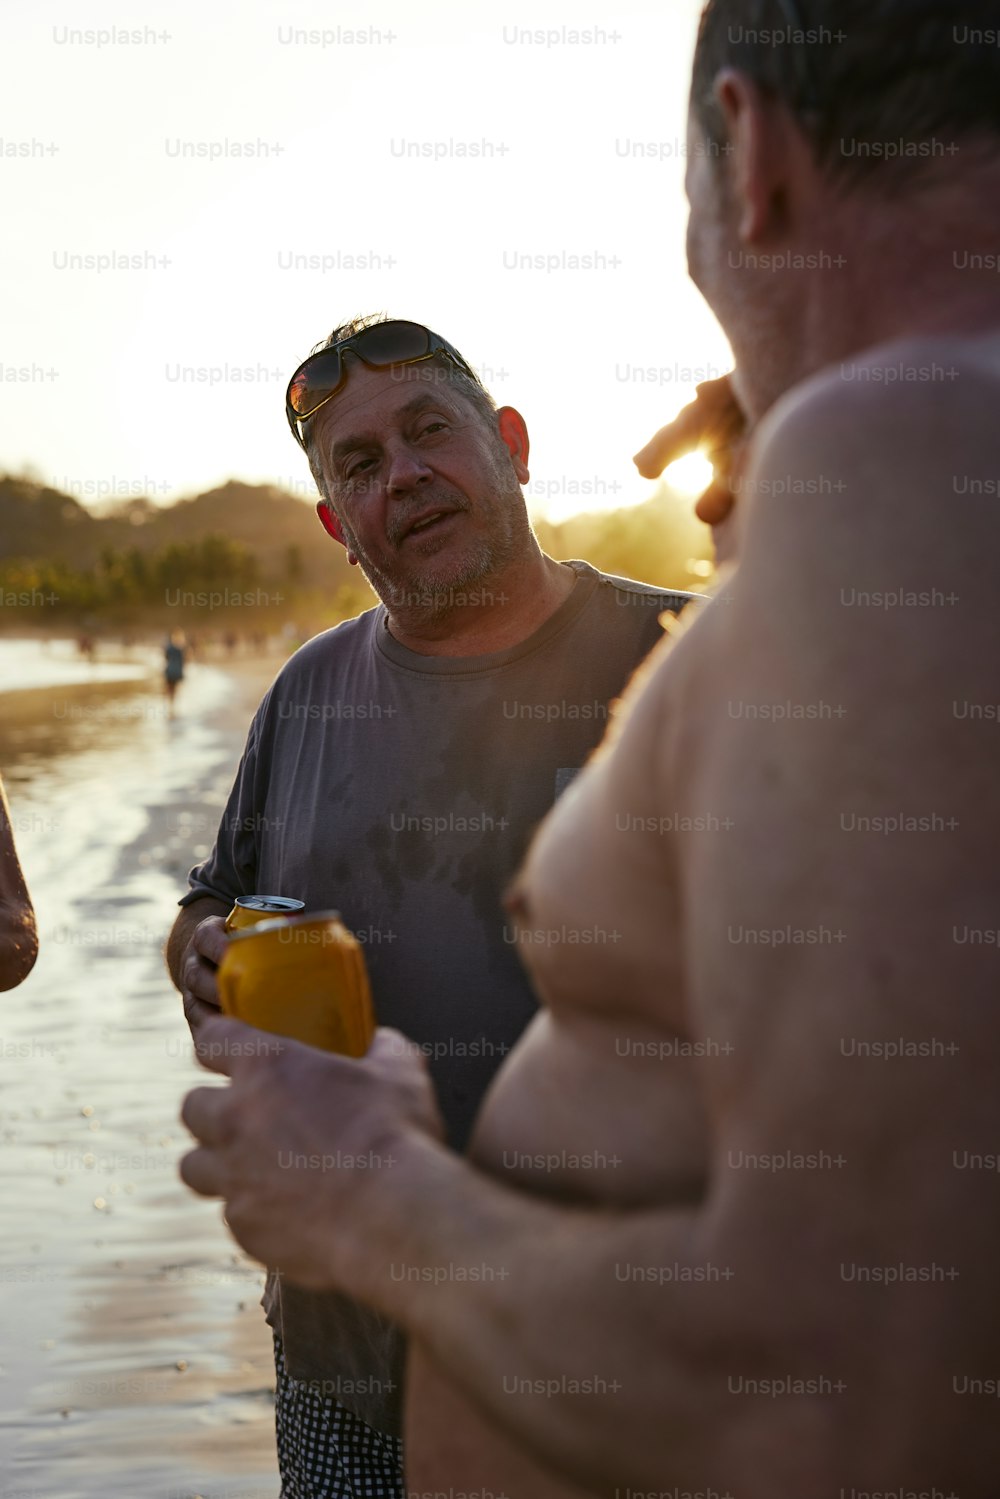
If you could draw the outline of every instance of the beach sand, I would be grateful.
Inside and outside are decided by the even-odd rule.
[[[3,1309],[0,1355],[0,1499],[275,1499],[279,1488],[274,1452],[272,1343],[259,1304],[264,1272],[237,1249],[221,1222],[221,1206],[191,1195],[177,1177],[177,1161],[191,1143],[177,1116],[188,1088],[214,1081],[195,1065],[180,1003],[163,967],[162,948],[190,867],[211,845],[253,710],[281,660],[193,665],[178,694],[176,716],[169,720],[157,670],[129,683],[81,684],[0,695],[0,765],[9,793],[15,836],[40,920],[40,957],[27,983],[0,997],[0,1293]]]

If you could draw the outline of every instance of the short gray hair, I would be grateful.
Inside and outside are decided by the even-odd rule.
[[[499,433],[496,401],[477,376],[466,373],[447,358],[437,355],[425,362],[430,366],[443,371],[449,384],[455,386],[474,409],[491,432]],[[313,348],[312,355],[335,347],[368,328],[392,320],[383,312],[358,316],[336,327],[327,338]],[[312,421],[305,421],[302,426],[303,441],[311,472],[317,487],[328,506],[333,507],[322,466],[320,448]]]
[[[815,160],[848,190],[867,181],[889,192],[918,181],[937,156],[951,173],[960,141],[974,159],[980,151],[992,158],[1000,144],[1000,49],[996,45],[996,8],[982,0],[797,0],[803,32],[790,25],[793,10],[780,0],[710,0],[703,10],[693,67],[692,102],[695,119],[706,133],[705,150],[715,158],[725,153],[726,127],[713,95],[714,81],[723,69],[735,68],[749,75],[769,96],[779,98],[797,115],[812,144]],[[898,151],[900,141],[912,149],[908,155]]]

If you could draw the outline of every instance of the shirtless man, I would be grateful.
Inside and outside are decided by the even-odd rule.
[[[815,45],[773,40],[791,0],[713,0],[704,16],[695,63],[691,131],[734,149],[690,154],[690,270],[729,334],[754,440],[740,486],[740,566],[699,621],[654,658],[599,754],[544,824],[509,900],[526,934],[524,952],[545,1007],[492,1085],[466,1162],[442,1149],[429,1085],[387,1032],[361,1064],[286,1045],[275,1055],[239,1055],[242,1028],[222,1020],[204,1031],[207,1064],[233,1076],[232,1089],[190,1094],[183,1116],[201,1142],[181,1170],[195,1190],[225,1197],[232,1232],[254,1254],[308,1284],[345,1286],[406,1326],[415,1340],[409,1422],[411,1491],[541,1496],[709,1493],[758,1499],[917,1490],[981,1499],[996,1493],[1000,1436],[995,1414],[1000,1316],[994,1288],[1000,1204],[984,1169],[996,1165],[1000,1104],[991,1068],[998,1041],[996,642],[1000,634],[993,562],[1000,449],[1000,185],[999,50],[974,42],[978,6],[890,0],[809,0]],[[385,1170],[280,1171],[276,1155],[377,1151]],[[559,932],[596,919],[625,938],[602,952],[560,945]]]
[[[34,911],[16,850],[9,808],[2,780],[0,780],[0,991],[12,989],[21,983],[32,970],[37,956],[38,940]]]

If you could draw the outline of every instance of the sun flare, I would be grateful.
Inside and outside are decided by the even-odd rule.
[[[713,474],[712,466],[703,453],[695,452],[675,461],[665,471],[663,478],[674,490],[686,496],[697,497],[707,489],[712,480]]]

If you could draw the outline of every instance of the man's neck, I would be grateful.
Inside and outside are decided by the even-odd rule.
[[[1000,230],[992,203],[989,214],[969,210],[967,192],[952,200],[944,189],[940,194],[912,200],[906,211],[893,202],[880,220],[861,199],[841,213],[835,238],[828,233],[822,247],[831,260],[843,257],[843,272],[826,268],[816,271],[796,319],[801,336],[768,340],[773,357],[768,365],[757,369],[744,397],[756,422],[784,393],[824,369],[860,360],[879,347],[914,338],[975,338],[1000,330],[1000,276],[996,272]],[[819,254],[819,244],[800,246],[802,253]]]
[[[505,569],[501,574],[485,578],[462,589],[441,590],[449,595],[448,607],[403,609],[395,605],[388,609],[388,627],[395,640],[416,653],[429,656],[464,657],[488,655],[514,647],[532,635],[552,616],[572,591],[577,577],[571,569],[535,549],[532,555]],[[426,591],[433,597],[433,588]]]

